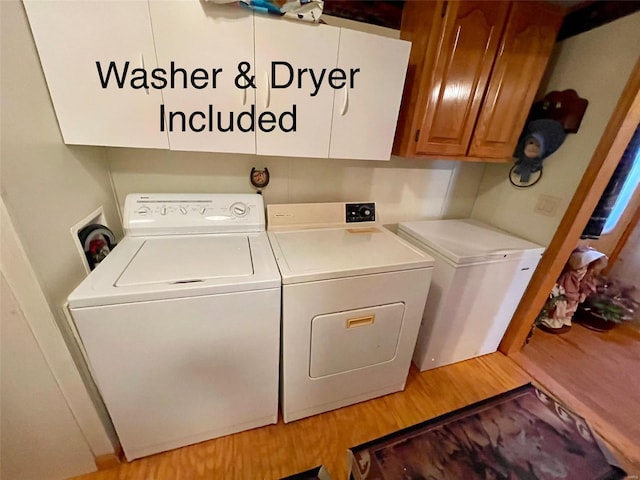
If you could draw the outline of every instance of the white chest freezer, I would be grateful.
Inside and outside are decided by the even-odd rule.
[[[505,331],[543,253],[543,247],[476,221],[467,219],[463,220],[437,220],[400,223],[398,230],[398,235],[421,248],[435,258],[433,275],[413,359],[418,368],[422,371],[464,360],[496,351]]]

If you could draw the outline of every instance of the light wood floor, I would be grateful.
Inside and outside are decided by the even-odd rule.
[[[528,383],[533,379],[510,359],[498,353],[421,373],[412,366],[405,391],[287,424],[281,421],[277,424],[205,442],[123,464],[115,468],[77,477],[76,480],[198,480],[202,479],[229,480],[274,480],[322,464],[326,466],[334,479],[346,480],[348,475],[347,454],[348,448]],[[635,466],[623,459],[622,466],[630,472],[640,472]],[[613,447],[615,454],[621,458],[621,450]],[[572,402],[566,402],[572,409],[577,410]],[[555,391],[547,390],[564,401]],[[608,440],[606,432],[598,432]]]
[[[621,325],[606,333],[598,333],[577,324],[566,334],[556,335],[537,330],[529,345],[511,357],[541,385],[556,395],[582,415],[600,432],[606,432],[607,440],[615,445],[635,465],[640,465],[640,331],[638,326]],[[635,473],[640,473],[640,468],[636,467]]]
[[[497,353],[491,355],[422,373],[412,367],[405,391],[287,424],[281,423],[221,438],[126,463],[112,469],[78,477],[83,480],[157,480],[240,479],[244,480],[277,479],[324,463],[334,479],[347,479],[347,452],[348,448],[530,382],[530,378],[507,357]]]

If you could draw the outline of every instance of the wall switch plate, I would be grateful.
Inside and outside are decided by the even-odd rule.
[[[550,195],[542,194],[538,196],[538,200],[534,208],[534,212],[543,215],[552,217],[556,215],[561,199],[562,198]]]

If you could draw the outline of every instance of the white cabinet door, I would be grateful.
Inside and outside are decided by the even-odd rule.
[[[165,88],[163,92],[165,104],[165,119],[169,122],[169,115],[173,115],[173,130],[169,132],[169,142],[171,150],[184,150],[218,152],[255,153],[255,133],[251,131],[243,132],[238,127],[236,117],[243,111],[248,111],[255,102],[255,89],[251,88],[244,90],[236,88],[234,81],[238,73],[238,65],[242,62],[254,63],[253,15],[250,10],[227,5],[220,5],[194,0],[150,0],[150,10],[159,66],[170,73],[172,61],[175,67],[185,69],[188,75],[185,89],[182,73],[177,75],[175,88]],[[186,121],[186,131],[182,131],[182,117],[172,112],[182,112]],[[191,85],[191,71],[202,69],[195,74],[195,87]]]
[[[335,92],[330,150],[329,157],[334,158],[383,160],[389,160],[393,142],[410,51],[412,43],[342,28],[341,32],[338,61],[338,66],[349,73],[351,69],[360,69],[353,77],[353,88],[348,84],[342,89]]]
[[[113,1],[48,1],[24,0],[27,13],[60,127],[65,143],[70,144],[168,148],[167,134],[160,131],[160,107],[163,99],[159,90],[131,88],[132,70],[143,65],[148,69],[155,67],[156,62],[147,0]],[[102,87],[96,62],[101,62],[105,78],[111,61],[115,63],[121,76],[126,62],[129,62],[127,77],[122,89],[117,86],[113,72],[107,88]]]
[[[255,14],[255,46],[256,68],[256,117],[267,111],[275,113],[276,122],[266,128],[276,127],[270,132],[261,131],[256,125],[256,154],[306,157],[328,158],[334,90],[327,85],[326,80],[330,70],[336,66],[340,28],[271,18]],[[311,68],[317,78],[325,68],[325,79],[316,94],[310,74]],[[285,114],[295,109],[296,131],[284,132],[278,122],[282,113],[282,127],[289,130],[292,126],[292,115]],[[274,69],[271,62],[288,62],[293,72],[284,64],[276,64]],[[270,88],[270,86],[282,86],[287,84],[291,77],[291,84],[285,88]],[[307,70],[299,75],[301,69]]]

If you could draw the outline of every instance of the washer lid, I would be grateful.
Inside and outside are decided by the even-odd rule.
[[[398,232],[407,236],[420,245],[433,250],[455,264],[468,264],[509,260],[527,255],[541,255],[544,251],[544,247],[520,238],[475,220],[465,219],[461,220],[433,220],[399,223]]]
[[[217,234],[125,237],[115,248],[67,298],[70,308],[94,307],[124,303],[170,299],[197,296],[246,292],[280,287],[281,279],[266,232],[242,234]]]
[[[248,238],[244,236],[208,236],[210,237],[160,238],[146,240],[116,282],[116,287],[142,285],[158,283],[173,284],[199,282],[216,278],[249,276],[253,274],[253,269]]]
[[[372,227],[370,228],[335,228],[268,232],[269,236],[282,276],[284,284],[296,283],[360,275],[430,267],[434,262],[433,258],[410,245],[384,228]]]

